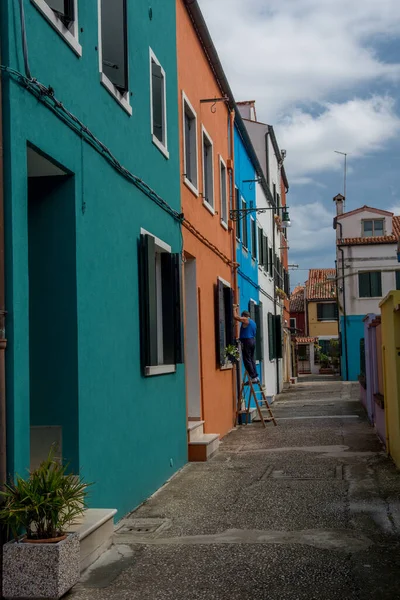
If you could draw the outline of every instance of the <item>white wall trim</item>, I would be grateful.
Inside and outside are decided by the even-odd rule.
[[[169,159],[168,144],[167,108],[167,97],[166,74],[164,69],[151,48],[149,48],[150,90],[150,127],[152,140],[155,145],[162,153],[165,157]],[[160,67],[163,78],[163,124],[165,143],[162,143],[153,133],[153,101],[152,78],[152,62],[154,62]]]
[[[220,190],[220,198],[221,216],[220,218],[221,224],[227,228],[227,221],[229,217],[228,212],[228,188],[227,173],[227,169],[226,164],[221,155],[219,153],[219,168]],[[225,170],[225,190],[226,192],[225,199],[223,199],[222,194],[222,165]],[[223,202],[225,202],[225,208],[227,216],[227,220],[223,220]]]
[[[149,366],[145,368],[145,372],[146,376],[151,376],[167,374],[175,373],[176,371],[176,365],[161,365],[157,366]]]
[[[207,208],[212,208],[212,214],[215,214],[215,198],[214,167],[214,147],[212,139],[203,125],[201,127],[201,137],[202,159],[202,172],[203,198],[203,202]],[[212,167],[211,171],[212,177],[212,196],[213,206],[206,200],[204,196],[205,192],[205,176],[204,153],[204,136],[206,136],[208,140],[211,145],[212,159]]]
[[[199,193],[198,191],[199,183],[198,155],[198,121],[197,114],[192,105],[190,101],[184,91],[182,89],[182,125],[183,141],[184,145],[183,150],[183,177],[185,185],[198,197]],[[185,176],[186,172],[186,154],[185,150],[186,146],[185,127],[185,104],[187,105],[192,114],[195,120],[196,136],[195,150],[196,148],[196,158],[195,162],[196,166],[196,173],[197,187]]]
[[[79,42],[79,38],[78,33],[79,29],[78,22],[78,0],[74,0],[74,14],[75,18],[72,27],[72,31],[63,24],[61,20],[44,0],[31,0],[31,2],[42,14],[48,22],[61,36],[75,53],[78,57],[82,57],[82,48]]]
[[[150,232],[142,228],[141,227],[140,232],[140,233],[144,235],[148,235],[154,238],[155,242],[155,244],[159,249],[168,253],[172,253],[172,251],[171,246],[166,243],[156,236]]]

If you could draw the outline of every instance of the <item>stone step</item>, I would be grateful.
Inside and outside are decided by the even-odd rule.
[[[77,532],[80,542],[80,566],[81,572],[85,570],[101,556],[104,552],[110,548],[113,542],[114,530],[114,517],[117,512],[117,509],[86,509],[81,519],[69,528],[67,532]]]
[[[189,462],[205,462],[218,451],[219,445],[219,434],[203,434],[200,438],[194,441],[190,442],[188,447],[189,453]]]
[[[188,434],[189,442],[195,441],[201,438],[204,434],[204,425],[205,421],[189,421],[187,431],[188,429]]]

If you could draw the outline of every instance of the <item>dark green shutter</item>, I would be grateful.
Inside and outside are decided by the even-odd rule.
[[[370,292],[370,282],[369,273],[367,272],[359,272],[358,276],[359,282],[359,297],[370,297],[371,293]]]
[[[250,314],[250,318],[253,320],[255,320],[255,307],[256,305],[254,301],[252,300],[250,300],[248,304],[248,310]]]
[[[400,271],[396,271],[396,290],[400,290]]]
[[[377,271],[375,272],[371,272],[370,274],[371,296],[372,297],[381,297],[382,295],[381,273],[381,272]]]
[[[241,222],[240,213],[237,213],[236,228],[236,236],[238,240],[241,240]],[[241,209],[240,196],[239,189],[235,187],[236,199],[236,210],[240,210]]]
[[[269,248],[269,273],[272,278],[273,275],[273,253],[272,248]]]
[[[174,364],[184,364],[184,339],[183,316],[182,278],[181,254],[177,253],[171,255],[171,258],[173,270],[173,282],[174,304],[173,308],[174,318],[174,325],[175,329],[174,334]]]
[[[254,305],[255,315],[254,319],[257,327],[256,338],[256,346],[255,353],[256,359],[261,361],[264,357],[263,348],[263,318],[262,305],[261,303],[257,305]]]
[[[260,267],[264,264],[264,251],[263,234],[263,230],[260,228],[258,228],[258,261]]]
[[[234,318],[233,314],[233,310],[234,296],[233,291],[230,287],[224,286],[223,290],[224,296],[225,315],[226,337],[226,346],[233,344],[235,341]]]
[[[272,313],[268,313],[268,338],[269,356],[269,360],[273,360],[275,357],[275,324],[274,317]]]
[[[224,354],[225,348],[225,314],[224,291],[224,286],[222,282],[218,279],[216,287],[215,309],[216,317],[216,362],[219,367],[223,366],[225,362]]]
[[[282,332],[281,315],[276,315],[275,318],[275,357],[279,359],[280,358],[282,358]]]
[[[263,233],[263,242],[264,254],[264,258],[263,265],[266,271],[268,271],[269,260],[268,257],[269,248],[268,247],[268,238]]]
[[[155,249],[155,242],[154,237],[143,233],[140,237],[139,250],[139,283],[140,305],[140,325],[141,347],[141,364],[144,375],[146,367],[150,366],[154,366],[158,364],[157,332],[157,305],[156,282]]]

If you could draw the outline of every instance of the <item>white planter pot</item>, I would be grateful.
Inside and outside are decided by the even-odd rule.
[[[80,580],[80,545],[78,535],[71,534],[64,540],[55,544],[33,544],[13,541],[6,544],[3,548],[3,595],[7,600],[24,599],[45,599],[58,600]]]

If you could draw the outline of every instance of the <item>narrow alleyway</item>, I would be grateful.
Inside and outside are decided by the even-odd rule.
[[[400,474],[382,450],[382,446],[367,422],[358,399],[358,385],[331,381],[305,381],[283,396],[273,407],[279,420],[276,429],[270,423],[264,431],[259,423],[243,427],[229,435],[221,445],[220,452],[209,463],[189,465],[135,513],[115,537],[116,545],[85,577],[69,596],[67,600],[156,600],[163,599],[186,600],[259,600],[400,599]]]

